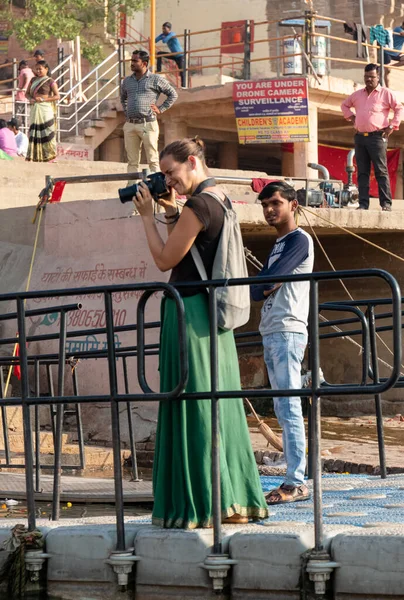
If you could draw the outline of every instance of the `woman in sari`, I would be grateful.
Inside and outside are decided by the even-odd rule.
[[[37,162],[48,162],[56,158],[55,116],[56,104],[60,97],[56,82],[49,75],[50,71],[49,66],[45,61],[41,60],[35,65],[34,70],[36,75],[30,82],[26,94],[31,104],[29,138],[29,145],[26,160]]]
[[[226,197],[207,172],[203,142],[199,139],[185,139],[170,143],[160,154],[160,166],[170,190],[170,197],[158,202],[164,207],[169,239],[164,242],[157,228],[153,213],[154,200],[145,184],[141,183],[133,202],[142,218],[150,250],[157,267],[163,272],[172,269],[170,283],[201,281],[190,251],[195,241],[207,271],[210,276],[224,220],[224,212],[219,202],[204,192],[211,190],[226,204]],[[153,475],[154,501],[153,524],[166,528],[184,528],[211,527],[213,520],[211,462],[211,403],[207,400],[176,400],[160,402]],[[242,398],[220,400],[220,447],[221,515],[223,523],[246,524],[250,518],[254,520],[267,517],[268,513],[251,445]],[[210,389],[210,325],[207,293],[199,288],[187,288],[180,291],[184,304],[185,312],[189,375],[185,392],[203,392]],[[178,324],[175,302],[167,296],[162,303],[162,324],[160,346],[160,392],[167,392],[177,385],[181,359],[178,347]],[[240,374],[233,332],[220,330],[218,334],[218,380],[220,390],[240,390]],[[180,215],[177,207],[176,193],[189,197]]]

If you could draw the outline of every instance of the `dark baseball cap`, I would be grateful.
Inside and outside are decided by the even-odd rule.
[[[45,54],[45,52],[43,50],[39,49],[37,49],[34,53],[33,57],[38,56],[44,56]]]

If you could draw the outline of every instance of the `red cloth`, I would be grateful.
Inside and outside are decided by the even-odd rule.
[[[54,203],[62,201],[61,200],[62,196],[66,182],[64,181],[57,181],[54,186],[51,198],[50,199],[50,203]]]
[[[253,178],[252,181],[251,186],[254,192],[259,193],[263,190],[266,185],[275,181],[279,181],[279,179],[273,179],[257,178]]]
[[[346,163],[349,149],[319,144],[318,149],[318,163],[326,167],[330,174],[330,179],[337,179],[347,182]],[[397,177],[397,171],[399,162],[400,150],[398,149],[387,150],[387,163],[390,181],[392,196],[395,196]],[[370,196],[375,197],[379,196],[377,182],[375,178],[374,171],[372,166],[370,181]],[[355,158],[354,163],[355,171],[353,175],[353,181],[357,185],[357,168]]]
[[[14,367],[14,374],[20,381],[21,379],[21,369],[20,364],[16,364]],[[19,344],[17,343],[16,347],[16,351],[15,356],[18,357],[19,357],[20,354],[19,349]]]

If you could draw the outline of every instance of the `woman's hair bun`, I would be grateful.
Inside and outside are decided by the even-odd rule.
[[[193,142],[200,148],[204,151],[205,149],[205,144],[203,140],[197,135],[191,140]]]

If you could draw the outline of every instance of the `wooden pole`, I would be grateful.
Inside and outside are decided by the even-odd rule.
[[[156,0],[151,0],[150,9],[150,68],[153,73],[155,69],[155,48],[156,26]]]

